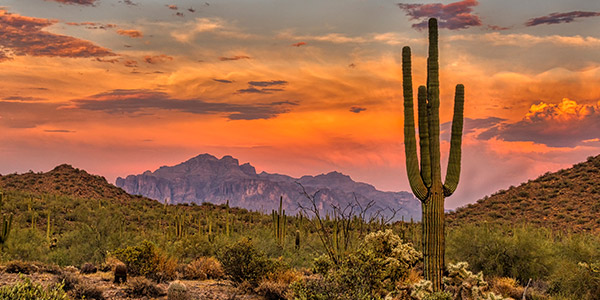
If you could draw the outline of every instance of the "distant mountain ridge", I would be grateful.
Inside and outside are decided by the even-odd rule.
[[[391,216],[391,208],[397,210],[396,219],[400,218],[420,220],[420,202],[409,192],[384,192],[376,190],[372,185],[353,181],[349,176],[336,172],[314,176],[304,176],[297,178],[285,175],[262,172],[257,174],[255,168],[248,163],[240,165],[238,160],[230,156],[225,156],[219,159],[209,154],[202,154],[174,166],[163,166],[153,172],[147,171],[138,175],[130,175],[125,178],[118,177],[115,184],[129,193],[171,203],[198,203],[207,202],[221,204],[229,200],[230,205],[253,210],[268,212],[279,205],[279,196],[283,196],[284,208],[292,214],[297,212],[298,204],[307,205],[307,199],[301,192],[303,186],[310,195],[318,191],[316,201],[320,210],[329,211],[332,205],[344,208],[348,202],[358,201],[363,206],[373,199],[375,205],[369,212],[381,211],[387,216]]]

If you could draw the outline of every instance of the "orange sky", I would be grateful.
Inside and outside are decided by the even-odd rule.
[[[503,4],[471,0],[438,3],[418,1],[406,6],[393,1],[256,1],[222,1],[200,4],[196,1],[58,1],[4,1],[0,21],[0,173],[49,170],[57,164],[68,163],[113,181],[118,177],[175,164],[199,154],[230,155],[256,166],[257,170],[299,176],[336,170],[383,190],[409,190],[404,168],[400,50],[405,44],[412,47],[415,86],[425,82],[426,32],[418,28],[428,15],[440,19],[441,122],[450,122],[454,85],[463,83],[466,89],[464,154],[462,179],[455,195],[447,200],[447,208],[453,208],[549,171],[567,167],[599,152],[600,48],[600,4],[587,1],[508,1]],[[447,155],[448,143],[442,142],[442,158]]]

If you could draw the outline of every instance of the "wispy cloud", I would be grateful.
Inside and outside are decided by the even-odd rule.
[[[53,20],[23,16],[5,11],[0,9],[0,46],[9,50],[14,55],[20,56],[25,55],[36,56],[81,57],[93,57],[116,56],[111,50],[97,46],[90,42],[72,37],[48,32],[43,29],[58,22]]]
[[[110,23],[106,24],[94,22],[66,22],[65,24],[72,26],[85,26],[86,29],[101,29],[105,30],[107,29],[116,28],[117,26],[116,24],[112,24]]]
[[[165,55],[166,54],[160,54],[162,55],[153,56],[149,56],[151,55],[144,56],[144,60],[146,63],[153,64],[163,63],[168,61],[172,61],[173,59],[173,57]]]
[[[83,5],[92,6],[98,1],[96,0],[44,0],[47,1],[52,1],[65,4],[70,4]]]
[[[220,62],[221,61],[232,61],[244,59],[250,59],[250,57],[245,55],[235,55],[237,56],[227,57],[223,57],[225,56],[219,57]]]
[[[261,104],[240,104],[209,102],[198,99],[178,99],[170,97],[167,93],[149,90],[125,90],[121,89],[93,95],[83,99],[72,100],[76,108],[94,111],[101,111],[112,114],[119,113],[124,113],[131,114],[156,109],[177,111],[195,114],[225,114],[229,120],[249,120],[274,118],[280,114],[288,112],[290,103],[286,102],[276,102]]]
[[[351,107],[349,111],[354,113],[358,113],[357,114],[363,111],[366,111],[367,109],[363,107],[362,107],[355,106]]]
[[[529,20],[524,24],[527,26],[535,26],[543,24],[552,24],[569,23],[575,21],[575,19],[583,18],[594,17],[600,16],[600,12],[580,11],[570,11],[572,12],[560,13],[553,13],[546,16],[539,17],[533,18]]]
[[[132,38],[139,38],[143,37],[143,33],[141,31],[137,30],[128,30],[121,29],[117,30],[117,32],[119,35],[128,36]]]
[[[285,85],[289,82],[281,80],[272,80],[270,81],[249,81],[248,84],[252,86],[265,87],[272,86],[276,86]]]
[[[234,81],[223,79],[219,79],[213,78],[212,80],[217,82],[224,83],[231,83]]]
[[[306,45],[306,42],[297,42],[299,43],[295,43],[290,46],[298,47]]]
[[[419,22],[412,25],[413,28],[422,29],[427,27],[427,18],[438,18],[438,27],[452,30],[463,29],[473,26],[481,26],[482,23],[479,17],[473,13],[473,8],[479,4],[477,0],[464,0],[445,5],[441,3],[421,4],[411,4],[399,3],[398,6],[405,11],[408,16],[410,16],[411,20],[415,20]]]

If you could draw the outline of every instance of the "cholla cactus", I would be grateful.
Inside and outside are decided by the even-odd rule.
[[[417,283],[412,286],[411,297],[412,297],[418,300],[423,300],[429,297],[433,292],[433,285],[431,281],[423,279]]]
[[[501,300],[508,299],[490,292],[487,292],[488,288],[488,284],[484,279],[482,272],[475,274],[467,269],[469,264],[466,262],[460,262],[458,263],[448,265],[448,276],[443,278],[444,290],[449,292],[453,295],[453,299],[462,299],[466,300],[470,299],[477,300],[481,299],[490,300]]]
[[[411,244],[403,243],[402,239],[391,231],[393,230],[389,229],[385,231],[380,231],[368,234],[364,240],[363,246],[371,250],[381,256],[386,257],[391,264],[398,265],[398,268],[402,270],[407,270],[418,262],[422,258],[422,254],[413,248]]]

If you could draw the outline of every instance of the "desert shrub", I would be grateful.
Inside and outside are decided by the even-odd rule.
[[[96,273],[97,271],[97,267],[90,263],[86,263],[81,266],[80,271],[83,274],[89,274]]]
[[[62,272],[64,273],[58,275],[56,279],[57,283],[61,285],[64,291],[69,291],[75,288],[80,282],[78,276],[72,273],[68,272]]]
[[[553,294],[565,294],[584,300],[592,300],[599,299],[600,291],[600,263],[582,263],[576,264],[564,262],[561,266],[562,272],[556,272],[551,276],[549,285],[549,292]]]
[[[224,277],[224,272],[223,268],[221,264],[216,258],[212,257],[201,257],[186,265],[184,269],[184,279],[197,279],[201,280],[210,279],[219,279]]]
[[[152,282],[148,279],[144,277],[135,277],[128,282],[125,291],[129,297],[148,297],[155,298],[160,296],[164,294],[162,290],[159,288]]]
[[[264,296],[268,300],[286,300],[289,292],[289,288],[291,283],[299,279],[301,276],[297,271],[290,269],[283,269],[270,273],[262,280],[259,285],[255,290],[258,295]]]
[[[247,280],[251,285],[256,286],[263,277],[272,270],[273,265],[263,253],[257,250],[249,239],[245,238],[229,246],[227,246],[219,253],[219,259],[227,275],[236,283],[240,283]]]
[[[6,263],[4,271],[7,273],[13,273],[30,274],[38,271],[39,268],[33,264],[32,263],[19,260],[14,260]]]
[[[85,283],[81,283],[76,285],[74,289],[73,289],[68,293],[75,299],[90,299],[101,300],[105,299],[103,295],[103,290],[93,285]]]
[[[544,279],[551,273],[553,248],[552,241],[547,237],[549,233],[545,230],[528,227],[505,228],[496,226],[479,226],[467,225],[453,230],[448,233],[446,253],[449,261],[467,261],[475,272],[484,271],[486,275],[501,277],[509,277],[517,279],[520,283],[525,283],[530,279]]]
[[[190,296],[186,286],[182,282],[178,281],[174,281],[169,284],[169,285],[167,293],[167,299],[170,300],[189,300]]]
[[[13,300],[17,299],[22,300],[68,300],[69,298],[65,292],[62,289],[60,285],[50,286],[45,288],[40,284],[32,283],[30,279],[26,277],[21,277],[21,281],[17,283],[0,287],[0,300]]]
[[[341,265],[333,269],[327,276],[337,282],[347,298],[360,299],[384,298],[389,293],[395,289],[396,285],[406,279],[410,269],[413,268],[422,256],[420,252],[416,251],[411,245],[403,243],[401,239],[390,230],[385,230],[368,234],[357,250],[349,254],[341,261]]]
[[[318,274],[304,277],[294,282],[289,286],[288,299],[309,300],[339,300],[344,299],[338,285],[334,281],[325,279],[322,275]]]
[[[489,280],[488,280],[490,285],[490,289],[496,293],[516,299],[518,299],[522,297],[524,290],[524,288],[520,286],[516,280],[512,278],[504,277],[495,277]]]
[[[154,244],[148,241],[144,241],[138,245],[119,249],[114,252],[114,256],[121,261],[127,266],[128,273],[132,275],[146,276],[146,275],[154,273],[158,271],[159,257],[158,250]]]
[[[176,275],[177,264],[175,260],[166,256],[152,243],[147,241],[144,241],[138,245],[119,249],[114,252],[114,256],[126,265],[128,274],[133,275],[145,276],[160,282],[167,280],[174,279]]]

